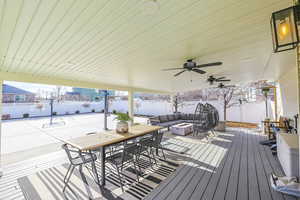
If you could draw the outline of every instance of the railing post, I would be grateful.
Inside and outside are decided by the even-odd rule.
[[[131,90],[129,90],[128,93],[128,114],[130,118],[132,118],[131,124],[132,123],[133,125],[134,119],[134,95],[133,97],[134,92]]]

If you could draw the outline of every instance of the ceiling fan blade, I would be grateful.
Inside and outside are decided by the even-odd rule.
[[[174,77],[175,77],[181,74],[187,70],[184,70],[180,72],[175,74]]]
[[[228,82],[232,80],[229,79],[222,79],[224,80],[220,79],[217,79],[216,82]]]
[[[193,68],[192,71],[202,74],[205,74],[206,72],[202,70]]]
[[[182,67],[180,68],[174,68],[162,69],[162,71],[168,71],[175,70],[184,69]]]
[[[224,87],[228,88],[237,87],[234,85],[228,85],[224,86]]]
[[[212,63],[202,64],[195,66],[198,68],[206,67],[213,66],[222,65],[222,62],[216,62]]]

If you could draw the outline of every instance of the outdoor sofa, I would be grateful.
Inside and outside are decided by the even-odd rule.
[[[182,123],[193,123],[194,115],[195,114],[189,114],[177,113],[175,114],[165,115],[161,115],[154,117],[149,118],[151,125],[156,125],[164,127],[169,129],[169,127],[170,127],[177,124]]]

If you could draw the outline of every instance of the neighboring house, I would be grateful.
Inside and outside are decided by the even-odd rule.
[[[68,101],[79,101],[83,100],[79,92],[66,92],[64,96],[64,99]]]
[[[2,95],[2,99],[3,103],[21,103],[34,102],[35,100],[35,94],[25,90],[8,85],[7,84],[3,84]]]

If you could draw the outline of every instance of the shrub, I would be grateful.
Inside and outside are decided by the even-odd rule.
[[[3,114],[2,116],[2,120],[6,120],[10,119],[10,114]]]
[[[79,114],[80,112],[78,109],[76,112],[75,110],[75,114]]]
[[[24,113],[23,116],[23,118],[29,118],[29,114],[28,113]]]
[[[90,106],[90,104],[89,103],[85,103],[81,105],[85,108],[89,108]]]
[[[57,112],[54,112],[51,114],[56,115],[57,115]]]
[[[112,110],[114,111],[111,113],[116,114],[117,113],[116,110]]]

